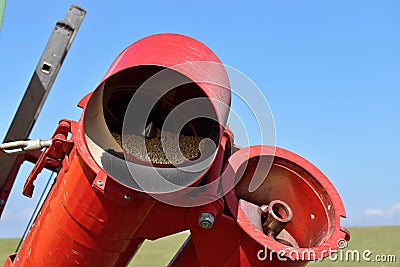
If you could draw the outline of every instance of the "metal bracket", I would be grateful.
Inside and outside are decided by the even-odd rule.
[[[28,177],[25,183],[22,194],[30,198],[32,197],[34,189],[34,182],[40,172],[44,169],[46,165],[50,165],[58,169],[61,165],[62,159],[69,154],[73,146],[73,140],[67,140],[69,132],[71,134],[71,125],[70,121],[62,120],[59,124],[53,136],[50,141],[50,146],[42,153],[34,167]]]

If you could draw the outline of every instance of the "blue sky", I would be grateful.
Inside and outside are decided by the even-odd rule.
[[[73,3],[84,7],[88,13],[73,44],[33,131],[30,138],[49,138],[61,118],[78,119],[81,111],[76,107],[77,102],[95,87],[119,52],[136,40],[155,33],[172,32],[191,36],[206,44],[218,55],[222,62],[243,72],[257,84],[268,101],[275,119],[277,145],[295,152],[312,162],[324,172],[337,188],[346,207],[348,218],[342,221],[347,226],[400,224],[400,198],[397,190],[400,185],[400,49],[400,1],[293,1],[201,1],[114,1],[110,4],[77,0]],[[34,1],[8,0],[6,7],[0,39],[0,84],[3,95],[0,107],[0,133],[4,136],[56,21],[64,17],[70,1]],[[21,171],[0,223],[0,237],[20,236],[48,176],[47,171],[38,178],[34,199],[27,199],[21,195],[22,186],[33,165],[26,162]]]

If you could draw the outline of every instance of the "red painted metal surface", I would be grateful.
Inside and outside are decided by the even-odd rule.
[[[25,183],[23,190],[23,195],[28,197],[32,197],[34,189],[34,182],[41,171],[45,168],[56,170],[60,169],[62,165],[62,161],[66,156],[67,158],[74,143],[70,140],[67,140],[69,132],[71,134],[71,122],[66,120],[61,120],[56,130],[52,137],[52,143],[49,148],[44,151],[37,160],[36,164],[28,177]]]
[[[62,120],[53,136],[53,145],[43,152],[27,181],[24,191],[27,196],[32,194],[34,180],[42,168],[50,166],[54,168],[60,167],[56,180],[18,253],[10,256],[5,266],[122,266],[127,264],[145,239],[155,239],[186,230],[190,230],[191,236],[171,262],[170,266],[282,266],[304,266],[311,260],[327,257],[332,250],[337,249],[337,240],[349,238],[348,233],[340,225],[340,217],[345,217],[345,211],[340,197],[326,176],[309,162],[297,155],[284,149],[262,146],[240,148],[233,145],[233,134],[225,124],[229,112],[230,96],[228,77],[219,60],[207,47],[195,40],[185,36],[172,34],[163,34],[145,38],[133,44],[120,54],[96,89],[81,100],[79,106],[84,109],[81,119],[77,122]],[[208,200],[206,205],[187,207],[173,206],[159,201],[120,177],[114,177],[104,160],[113,148],[112,130],[103,113],[109,108],[106,94],[121,93],[113,89],[144,81],[160,69],[168,68],[195,81],[198,90],[209,98],[218,120],[217,148],[213,160],[205,173],[189,183],[184,188],[202,184],[213,184],[192,199]],[[241,204],[246,201],[257,206],[268,205],[274,200],[279,200],[288,205],[293,212],[293,218],[284,228],[299,247],[285,245],[275,237],[267,236]],[[263,180],[255,191],[247,190],[253,177]],[[206,65],[181,64],[194,61],[210,61],[217,64]],[[184,196],[183,189],[171,192],[177,196]],[[202,214],[206,214],[205,225],[200,219]],[[71,139],[67,140],[68,132],[72,133]],[[315,255],[303,252],[314,251]],[[192,96],[183,91],[186,97]],[[218,100],[226,105],[220,106]]]
[[[26,161],[36,164],[42,153],[41,151],[30,151],[29,153],[23,154],[18,155],[10,172],[7,178],[5,183],[2,188],[0,192],[0,215],[2,214],[12,188],[15,181],[17,177],[18,172],[22,164]],[[59,164],[54,164],[54,162],[50,161],[45,163],[45,168],[53,171],[57,171],[59,167]]]
[[[154,239],[188,229],[186,214],[189,208],[174,207],[159,202],[145,194],[126,185],[108,174],[93,157],[93,153],[87,143],[87,130],[85,126],[86,110],[94,93],[90,93],[78,104],[84,108],[82,118],[77,122],[70,121],[71,140],[65,140],[65,133],[60,140],[57,130],[52,140],[61,142],[59,157],[54,158],[54,148],[50,147],[42,155],[27,181],[24,192],[28,195],[32,194],[34,180],[49,158],[63,160],[54,185],[33,224],[17,255],[11,255],[5,266],[70,266],[74,265],[99,266],[125,266],[134,254],[144,239]],[[128,68],[140,65],[155,65],[174,68],[173,65],[197,60],[219,62],[218,58],[204,45],[193,39],[181,35],[165,34],[146,38],[130,46],[117,58],[96,90],[101,90],[103,84],[110,78]],[[205,74],[214,76],[229,89],[229,84],[225,71],[220,69],[191,69],[184,68],[177,70],[194,80],[203,80]],[[199,82],[198,85],[209,98],[216,98],[230,106],[230,91],[225,89],[216,94],[215,85]],[[216,110],[220,119],[220,132],[228,115],[227,110]],[[161,218],[171,218],[175,218],[168,223],[159,224]],[[222,207],[220,203],[211,206],[220,214]],[[66,121],[62,121],[57,129],[61,128]],[[65,149],[64,143],[72,145]],[[206,177],[197,178],[197,183]],[[219,156],[217,161],[221,161],[223,157]],[[223,164],[216,162],[218,167]]]
[[[194,39],[183,35],[175,34],[157,34],[141,39],[122,51],[112,64],[96,90],[106,81],[114,75],[136,66],[159,66],[174,70],[184,75],[195,82],[204,92],[211,101],[220,102],[226,105],[215,104],[219,121],[222,127],[226,126],[231,100],[231,96],[229,79],[224,67],[218,58],[208,47]],[[78,105],[85,108],[91,96],[85,96]],[[220,133],[222,137],[223,128]]]
[[[222,215],[217,218],[214,226],[210,229],[202,229],[195,223],[196,217],[195,213],[188,212],[188,220],[190,225],[191,237],[184,245],[169,266],[186,266],[193,259],[194,266],[304,266],[310,261],[326,257],[338,249],[338,241],[344,239],[349,240],[348,231],[340,226],[340,218],[345,216],[345,211],[341,200],[337,192],[327,177],[312,164],[294,153],[277,147],[274,157],[274,148],[265,146],[255,146],[247,148],[240,149],[230,157],[223,175],[223,187],[229,191],[224,197],[227,207]],[[285,245],[269,237],[249,219],[239,204],[239,199],[250,201],[260,206],[276,199],[284,201],[290,205],[293,211],[293,219],[285,228],[296,240],[301,247],[297,248]],[[260,187],[253,192],[248,192],[248,185],[253,176],[257,163],[261,163],[260,168],[263,169],[263,163],[272,162],[272,166]],[[234,189],[230,190],[234,179],[240,179]]]
[[[220,61],[210,49],[201,43],[189,37],[176,34],[158,34],[140,40],[130,46],[121,53],[114,62],[107,73],[94,92],[83,98],[78,105],[84,109],[79,125],[81,138],[86,140],[82,146],[78,146],[78,150],[89,166],[96,172],[102,167],[117,181],[122,181],[114,173],[120,170],[114,171],[102,166],[101,158],[95,150],[103,150],[101,154],[108,149],[115,149],[115,142],[111,136],[112,130],[105,118],[98,120],[99,105],[103,105],[106,100],[105,94],[112,94],[115,88],[128,86],[133,88],[139,84],[143,84],[147,80],[166,69],[184,76],[196,84],[196,88],[189,87],[177,92],[185,96],[174,97],[171,101],[177,101],[176,106],[193,95],[193,97],[206,96],[216,116],[218,131],[215,141],[218,147],[224,132],[230,107],[231,97],[229,81],[226,71]],[[213,164],[210,164],[202,174],[186,185],[188,187],[198,184]],[[198,130],[208,130],[209,124],[202,124]],[[140,191],[140,187],[124,184]],[[103,129],[97,128],[100,124],[105,125]],[[123,100],[127,96],[121,95],[119,100]],[[124,118],[126,121],[130,114],[125,114]],[[113,130],[121,131],[121,128]],[[175,191],[170,193],[178,194]],[[132,112],[128,109],[127,113]],[[115,92],[121,94],[126,93]]]

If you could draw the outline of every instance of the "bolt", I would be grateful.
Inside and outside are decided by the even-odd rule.
[[[198,220],[199,226],[205,229],[208,229],[212,227],[214,223],[215,219],[213,215],[211,213],[205,212],[200,214]]]
[[[0,200],[0,206],[4,206],[5,204],[5,200],[1,199]]]
[[[104,186],[104,182],[102,180],[98,180],[97,183],[97,185],[101,187]]]
[[[125,194],[124,197],[126,200],[130,200],[131,198],[131,196],[127,194]]]

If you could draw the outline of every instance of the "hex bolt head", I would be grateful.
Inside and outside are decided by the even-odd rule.
[[[129,200],[131,199],[131,196],[127,194],[125,194],[124,197],[124,199]]]
[[[207,212],[204,212],[199,215],[198,222],[199,226],[204,229],[208,229],[212,227],[214,223],[215,219],[213,215],[212,214]]]
[[[5,200],[1,199],[0,200],[0,206],[4,206],[5,204]]]
[[[102,180],[98,180],[97,183],[97,185],[101,187],[104,186],[104,182]]]

